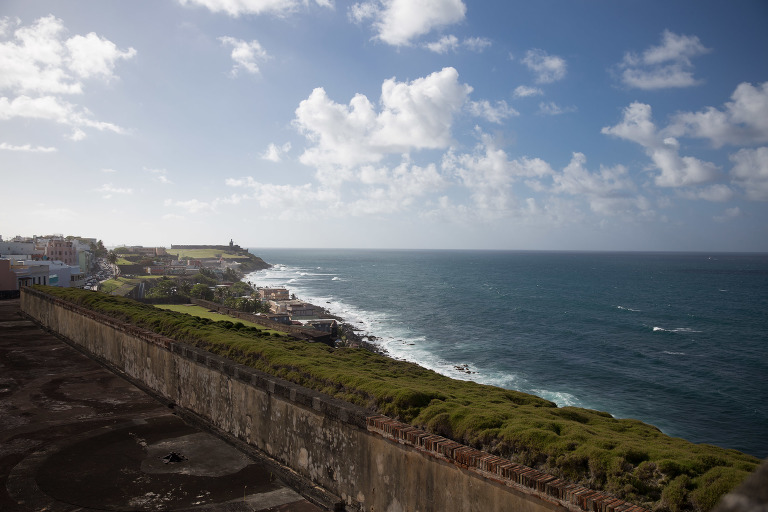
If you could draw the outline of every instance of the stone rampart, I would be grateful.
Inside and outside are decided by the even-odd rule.
[[[590,490],[379,415],[372,415],[362,408],[310,390],[190,346],[116,320],[26,287],[20,299],[24,313],[45,327],[60,334],[95,357],[237,439],[252,446],[328,492],[340,497],[346,510],[373,512],[433,511],[450,512],[472,511],[527,512],[563,511],[580,512],[638,512],[642,509],[604,494]]]

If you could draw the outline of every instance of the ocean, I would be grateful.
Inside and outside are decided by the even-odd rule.
[[[634,418],[656,426],[669,435],[735,449],[763,458],[768,457],[768,254],[644,253],[266,249],[249,249],[274,267],[245,276],[255,286],[286,287],[299,298],[323,307],[376,338],[375,343],[395,358],[412,361],[441,374],[535,394],[563,406],[575,406],[606,411],[619,418]]]

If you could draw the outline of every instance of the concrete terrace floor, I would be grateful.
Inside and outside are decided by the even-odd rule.
[[[324,510],[311,503],[279,480],[269,468],[210,433],[186,422],[165,405],[20,315],[19,299],[0,301],[0,511],[144,511],[167,510],[296,512],[317,512]],[[185,460],[166,463],[163,458],[173,452],[182,455]]]

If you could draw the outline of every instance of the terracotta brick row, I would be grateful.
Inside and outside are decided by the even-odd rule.
[[[544,498],[557,500],[570,509],[576,508],[586,512],[648,512],[647,510],[601,492],[588,489],[582,486],[564,481],[554,476],[472,448],[381,415],[366,417],[366,423],[369,431],[374,432],[405,445],[409,445],[438,458],[446,459],[457,465],[497,479],[513,487],[521,488],[530,493],[539,495]]]

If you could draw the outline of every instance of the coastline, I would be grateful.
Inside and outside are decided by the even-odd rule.
[[[734,449],[765,458],[766,407],[756,406],[747,398],[765,387],[746,375],[765,372],[766,361],[744,355],[763,352],[757,327],[765,322],[749,315],[765,292],[760,290],[768,263],[764,257],[738,255],[711,259],[705,255],[583,254],[456,252],[266,250],[261,256],[276,266],[250,277],[258,286],[286,287],[350,325],[354,339],[370,342],[370,348],[396,360],[412,362],[446,376],[526,392],[558,404],[610,412],[615,418],[634,418],[656,426],[669,435]],[[728,381],[728,388],[717,392],[709,383],[715,374]],[[721,341],[726,333],[737,333],[742,341],[736,345]]]

